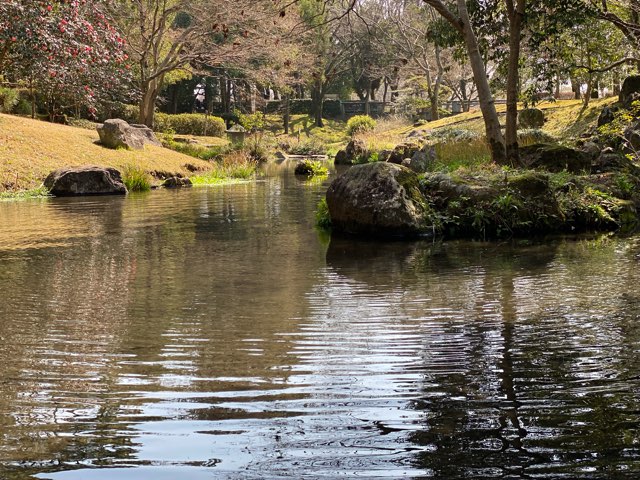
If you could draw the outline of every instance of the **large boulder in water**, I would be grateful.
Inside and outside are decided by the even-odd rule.
[[[362,234],[380,236],[411,236],[431,231],[428,216],[430,209],[424,197],[420,192],[418,178],[414,172],[405,167],[384,162],[377,162],[353,167],[332,182],[326,194],[326,198],[333,228],[338,231],[353,234]]]
[[[120,172],[113,168],[106,168],[95,166],[87,166],[85,167],[62,169],[53,172],[44,180],[44,186],[49,190],[52,195],[59,196],[127,194],[127,189],[122,180]]]
[[[143,149],[145,144],[149,144],[157,146],[161,146],[161,144],[155,136],[152,130],[145,125],[129,124],[125,121],[120,119],[110,119],[105,121],[102,125],[98,125],[96,128],[100,137],[100,142],[105,146],[112,149],[123,148],[138,150]]]

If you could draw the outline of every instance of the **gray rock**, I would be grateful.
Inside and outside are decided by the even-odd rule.
[[[361,140],[354,139],[350,141],[347,145],[345,150],[348,157],[350,160],[355,161],[362,157],[366,156],[368,152],[367,151],[366,144]]]
[[[601,151],[601,147],[596,143],[591,141],[587,141],[589,142],[586,142],[582,145],[581,150],[592,158],[596,158],[600,155]]]
[[[630,107],[632,102],[638,97],[633,94],[640,94],[640,75],[634,75],[626,78],[623,83],[619,96],[619,102],[623,104],[626,108]]]
[[[636,121],[627,126],[624,132],[624,137],[627,143],[626,150],[630,153],[637,154],[640,150],[640,121]]]
[[[555,173],[565,171],[578,174],[585,173],[589,173],[591,168],[591,159],[589,155],[584,152],[560,145],[550,144],[536,144],[519,148],[521,166],[530,169],[540,169]]]
[[[614,121],[615,117],[615,113],[618,109],[618,107],[605,106],[602,111],[598,119],[597,126],[600,127],[604,125],[608,124]]]
[[[52,195],[60,196],[98,195],[119,194],[127,194],[127,189],[122,180],[120,172],[113,168],[106,168],[95,166],[87,166],[83,167],[57,170],[48,175],[44,182],[44,186],[49,190]]]
[[[403,143],[396,146],[392,152],[386,162],[397,164],[402,164],[403,160],[407,158],[412,158],[414,154],[420,150],[421,146],[415,143]]]
[[[172,177],[166,178],[162,184],[162,187],[167,188],[174,188],[191,187],[192,183],[190,179],[181,177],[174,176]]]
[[[152,130],[145,125],[129,124],[125,121],[120,119],[110,119],[101,124],[96,127],[100,137],[100,142],[105,146],[112,149],[125,148],[138,150],[143,149],[145,144],[149,144],[157,146],[161,146],[161,144],[155,136]]]
[[[434,146],[426,146],[414,153],[410,159],[403,159],[402,165],[412,170],[417,173],[426,173],[436,160],[436,152]]]
[[[334,162],[336,165],[349,165],[353,162],[349,159],[345,150],[341,150],[336,153],[336,154]]]
[[[349,142],[344,150],[340,150],[336,155],[334,164],[338,165],[351,165],[358,162],[359,160],[368,156],[366,145],[362,140],[354,139]]]
[[[429,207],[419,188],[418,177],[414,172],[404,167],[384,162],[373,163],[355,166],[333,181],[329,187],[326,197],[333,228],[346,233],[382,236],[409,236],[421,234],[430,230],[428,219]]]
[[[422,140],[427,138],[429,134],[429,132],[425,130],[412,130],[412,131],[408,133],[406,137],[407,139],[418,140]]]
[[[621,154],[608,149],[607,151],[603,151],[601,155],[593,162],[592,167],[593,173],[608,173],[612,172],[625,173],[629,173],[635,176],[640,176],[640,167],[636,166],[633,162]]]
[[[527,108],[529,109],[524,109],[518,112],[518,120],[520,128],[530,128],[535,129],[540,128],[544,125],[545,121],[544,113],[542,110],[534,108]]]
[[[378,153],[378,157],[379,161],[384,162],[388,161],[388,160],[391,156],[393,152],[392,150],[388,150],[384,149],[386,150],[382,150]]]

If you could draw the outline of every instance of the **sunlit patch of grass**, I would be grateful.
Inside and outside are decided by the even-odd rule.
[[[363,141],[366,146],[366,149],[370,152],[380,152],[386,150],[393,150],[395,146],[401,143],[405,140],[404,136],[399,134],[394,131],[380,132],[372,131],[374,132],[366,132],[356,135],[355,139]]]
[[[27,190],[14,191],[10,191],[0,192],[0,201],[24,200],[31,199],[37,199],[46,198],[51,196],[48,189],[43,186]]]
[[[211,169],[201,174],[190,177],[191,182],[194,186],[213,185],[234,181],[249,180],[255,176],[257,165],[253,159],[243,151],[236,151],[227,155],[220,161],[214,162]]]
[[[321,162],[307,159],[302,161],[296,166],[295,173],[301,175],[305,175],[308,177],[326,177],[329,172],[327,167]]]
[[[439,143],[434,146],[436,153],[436,161],[433,170],[438,171],[454,171],[462,167],[467,168],[477,168],[491,162],[491,158],[490,151],[483,137],[463,142],[449,142]]]
[[[116,168],[121,171],[128,165],[136,165],[148,172],[165,172],[169,174],[187,176],[191,173],[185,167],[186,163],[203,170],[209,168],[208,163],[164,148],[148,145],[142,150],[111,150],[98,144],[99,137],[96,131],[40,121],[22,117],[0,114],[0,189],[13,190],[27,190],[39,187],[46,176],[54,170],[64,167],[75,167],[87,165],[97,165]]]
[[[152,177],[142,169],[137,166],[129,165],[122,170],[122,179],[129,192],[139,192],[148,191],[151,189]]]

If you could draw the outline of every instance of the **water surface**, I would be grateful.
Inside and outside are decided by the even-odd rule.
[[[640,330],[639,321],[640,237],[607,237],[502,243],[417,241],[382,244],[322,236],[313,229],[315,206],[327,185],[297,180],[286,165],[258,183],[112,197],[0,203],[0,479],[86,479],[419,478],[639,478],[640,474]]]

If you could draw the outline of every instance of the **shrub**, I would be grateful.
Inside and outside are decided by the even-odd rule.
[[[123,182],[124,182],[128,190],[132,192],[136,191],[140,192],[145,191],[149,191],[151,188],[151,176],[139,167],[131,165],[124,168],[122,174]]]
[[[70,117],[72,118],[68,118],[68,125],[89,130],[91,130],[95,131],[97,123],[84,119],[80,118],[76,118]]]
[[[307,138],[309,139],[302,140],[298,143],[293,145],[289,145],[288,152],[294,155],[325,155],[327,151],[326,145],[320,139],[313,137]]]
[[[323,177],[328,175],[328,169],[322,162],[310,160],[307,159],[302,161],[296,165],[295,172],[298,175],[305,175],[309,177]]]
[[[370,131],[374,130],[376,126],[376,121],[368,115],[356,115],[348,120],[347,125],[347,133],[352,136],[356,134]]]
[[[245,128],[249,132],[255,132],[264,130],[266,124],[266,120],[265,116],[262,112],[258,112],[251,114],[245,114],[237,112],[237,117],[238,115],[240,125]]]
[[[207,116],[203,114],[177,114],[177,115],[161,113],[155,113],[155,130],[162,132],[172,131],[173,133],[185,135],[214,136],[221,137],[225,134],[226,128],[226,124],[222,118],[213,116]]]
[[[31,115],[32,111],[32,107],[31,103],[27,99],[21,98],[18,102],[13,109],[13,113],[20,115]]]
[[[19,90],[5,87],[0,87],[0,112],[7,113],[11,112],[18,102],[20,98]]]

